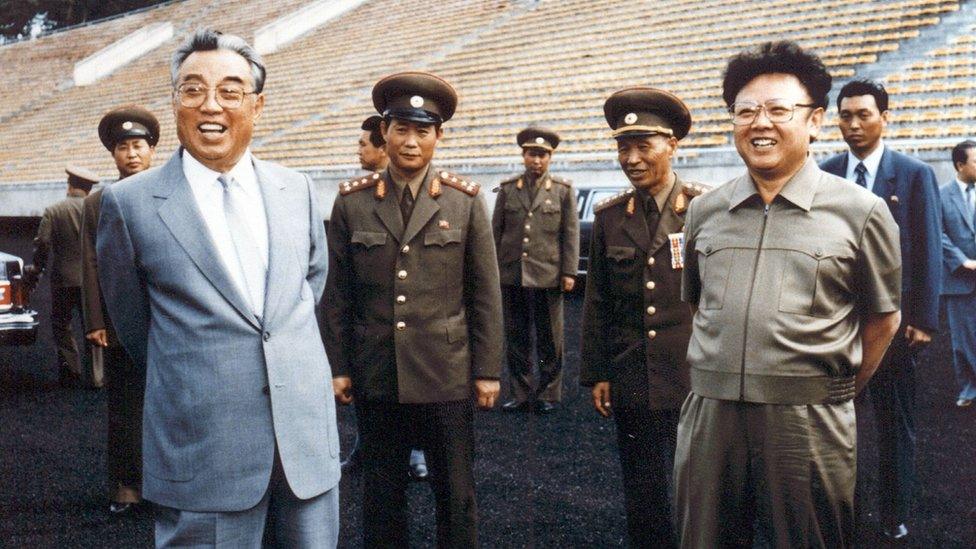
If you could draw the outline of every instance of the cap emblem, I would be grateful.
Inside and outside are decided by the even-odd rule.
[[[638,117],[637,114],[632,112],[633,113],[629,113],[625,116],[624,121],[627,125],[633,124],[637,121]]]
[[[540,144],[540,145],[545,143],[545,141],[543,137],[536,137],[535,142],[535,143]]]
[[[419,108],[423,107],[424,103],[424,98],[418,95],[415,95],[410,98],[410,105],[415,108]]]
[[[127,131],[132,129],[134,124],[130,121],[126,121],[122,123],[122,129]]]

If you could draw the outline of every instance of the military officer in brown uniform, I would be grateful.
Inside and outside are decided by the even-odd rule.
[[[437,542],[440,547],[471,547],[477,545],[477,515],[472,468],[474,449],[472,394],[480,407],[491,408],[498,395],[502,340],[502,317],[499,279],[487,210],[479,185],[429,164],[442,133],[441,124],[453,116],[458,98],[454,90],[446,81],[428,73],[408,72],[382,78],[372,90],[373,104],[384,117],[382,126],[390,163],[386,171],[341,184],[330,221],[329,238],[330,265],[325,295],[323,335],[333,372],[335,394],[340,403],[358,402],[364,479],[363,517],[365,547],[400,547],[408,545],[406,478],[403,474],[413,440],[419,442],[427,457],[437,509]]]
[[[561,140],[556,133],[545,128],[529,127],[518,133],[516,140],[522,151],[526,171],[501,183],[495,204],[492,225],[501,279],[505,323],[507,358],[512,399],[503,405],[503,411],[521,410],[534,403],[536,413],[549,413],[561,398],[563,334],[563,292],[573,291],[579,258],[579,223],[574,190],[569,180],[550,174],[548,169],[552,154]],[[531,340],[534,331],[538,364],[538,382],[533,381],[532,349]]]
[[[96,255],[96,238],[102,193],[101,188],[84,198],[81,250],[82,272],[82,307],[86,337],[91,344],[101,349],[102,364],[106,371],[107,391],[107,460],[110,512],[117,514],[129,512],[141,499],[142,450],[141,446],[143,398],[145,388],[144,365],[135,365],[118,340],[107,313],[99,285]],[[159,123],[151,112],[139,106],[125,106],[111,110],[103,116],[98,128],[100,140],[112,156],[119,174],[119,180],[148,169],[151,165],[159,135]]]
[[[692,118],[683,101],[666,91],[644,87],[631,87],[612,94],[604,104],[604,113],[617,144],[618,160],[633,187],[596,205],[583,313],[581,383],[592,388],[593,405],[601,415],[615,417],[630,544],[634,547],[670,547],[676,544],[672,523],[670,489],[679,409],[689,390],[688,369],[685,356],[691,331],[691,311],[679,300],[682,268],[681,241],[685,213],[691,200],[705,190],[702,186],[684,182],[672,171],[671,161],[680,140],[688,134]]]
[[[57,352],[59,383],[63,386],[70,386],[82,381],[82,361],[72,328],[72,320],[76,310],[80,313],[81,301],[81,268],[80,237],[82,218],[83,201],[99,178],[94,172],[77,166],[68,166],[66,170],[68,187],[67,198],[45,209],[35,238],[32,264],[24,269],[30,284],[35,284],[46,268],[51,255],[50,278],[52,299],[51,304],[51,326]]]

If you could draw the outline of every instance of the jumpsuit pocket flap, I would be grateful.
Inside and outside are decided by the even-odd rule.
[[[461,242],[461,229],[453,229],[449,230],[438,230],[427,232],[424,237],[424,245],[437,245],[444,246],[450,243],[457,243]]]
[[[368,248],[386,243],[388,235],[384,232],[354,231],[351,236],[351,242],[355,244],[361,244]]]
[[[636,248],[632,247],[616,246],[607,246],[606,251],[606,256],[611,259],[618,261],[630,260],[634,258],[636,253]]]
[[[446,329],[448,342],[451,343],[462,341],[468,337],[467,326],[461,323],[449,323]]]

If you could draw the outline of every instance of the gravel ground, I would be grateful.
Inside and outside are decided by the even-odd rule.
[[[45,284],[36,291],[33,306],[42,314],[42,332],[34,347],[0,348],[0,547],[129,547],[152,546],[151,509],[123,519],[111,518],[106,511],[104,478],[105,402],[103,391],[59,388],[48,323],[49,293]],[[481,540],[484,547],[615,547],[625,545],[625,527],[613,422],[601,419],[591,410],[586,393],[577,387],[580,295],[573,295],[567,302],[566,382],[563,407],[549,417],[481,411],[476,415],[477,457],[475,465],[481,522]],[[956,410],[947,338],[939,336],[919,367],[919,494],[917,518],[910,526],[913,547],[976,547],[976,428],[976,409]],[[362,477],[356,471],[344,477],[340,486],[342,507],[340,547],[361,547],[359,506]],[[411,537],[414,546],[432,546],[434,533],[432,494],[424,482],[410,486],[412,516]],[[30,241],[36,222],[18,223],[0,219],[0,250],[29,257]],[[858,544],[880,546],[871,514],[861,517]],[[869,457],[860,466],[867,493],[873,498],[875,461]],[[350,409],[342,409],[339,417],[344,440],[352,437],[355,422]],[[860,418],[862,448],[872,449],[868,414]]]

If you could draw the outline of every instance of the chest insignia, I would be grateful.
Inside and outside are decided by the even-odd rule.
[[[684,240],[684,232],[682,232],[668,234],[669,243],[671,258],[671,265],[673,270],[678,270],[683,269],[684,264],[683,260]]]

